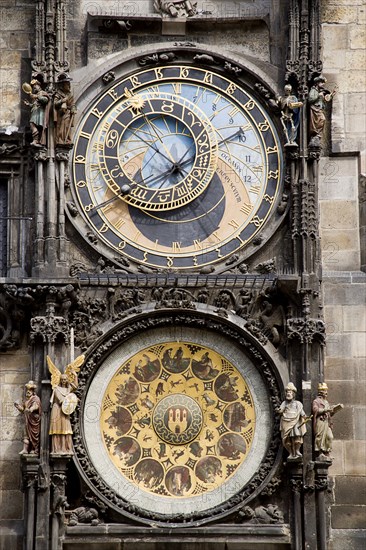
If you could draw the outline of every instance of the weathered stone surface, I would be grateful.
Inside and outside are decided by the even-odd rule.
[[[338,504],[366,505],[366,478],[357,476],[358,477],[348,476],[337,476],[335,483],[335,497]]]
[[[351,342],[352,356],[355,357],[366,357],[366,343],[365,334],[360,332],[358,333],[353,333],[351,336]]]
[[[366,475],[366,441],[346,441],[345,444],[345,475]]]
[[[12,461],[16,464],[19,464],[19,452],[23,449],[23,445],[22,441],[9,441],[5,440],[1,442],[1,451],[2,455],[1,456],[2,460],[7,461]]]
[[[336,246],[337,250],[334,255],[336,257],[338,252],[349,250],[355,250],[358,254],[359,248],[359,233],[357,229],[349,230],[336,231],[332,230],[322,230],[321,235],[325,252],[325,257],[327,256],[326,252],[329,248],[330,243]],[[326,257],[325,260],[326,263]]]
[[[366,308],[362,305],[358,306],[348,307],[343,307],[343,317],[344,329],[345,331],[360,332],[366,332]]]
[[[337,49],[346,49],[348,44],[348,27],[346,24],[342,25],[343,24],[334,25],[325,23],[322,28],[323,36],[323,47],[325,51],[330,51]]]
[[[365,532],[361,530],[343,529],[331,529],[331,539],[329,543],[329,550],[364,550],[365,544]]]
[[[351,199],[356,200],[358,197],[358,166],[357,159],[352,157],[337,158],[321,157],[319,165],[319,200],[349,200]],[[342,117],[342,128],[344,124],[343,115]],[[356,98],[352,98],[353,105]],[[359,94],[351,94],[356,96]]]
[[[4,417],[1,422],[0,427],[0,440],[21,440],[23,437],[24,426],[24,422],[23,418],[16,419],[12,418],[8,418]]]
[[[325,300],[327,304],[357,305],[363,304],[365,301],[364,292],[363,288],[356,284],[336,284],[325,282],[324,284]]]
[[[364,389],[361,384],[356,385],[350,381],[336,382],[332,381],[328,383],[329,389],[329,399],[332,404],[341,403],[351,406],[354,405],[364,405],[365,403],[366,395]],[[335,417],[335,422],[342,413],[343,415],[343,411],[339,411]]]
[[[345,6],[339,5],[337,6],[325,4],[323,4],[321,12],[322,20],[325,23],[338,23],[342,24],[356,22],[358,18],[358,8],[355,6]]]
[[[344,448],[344,442],[339,440],[333,440],[333,446],[331,455],[332,457],[332,465],[329,471],[330,476],[344,475],[345,471]]]
[[[354,439],[355,435],[354,426],[354,411],[352,407],[346,407],[341,411],[340,411],[334,416],[333,421],[334,425],[333,429],[334,437],[340,440],[345,440]]]
[[[335,357],[326,357],[325,367],[326,375],[326,380],[348,380],[352,381],[363,380],[363,371],[366,370],[365,363],[363,359],[359,358],[355,358],[347,357],[343,358]]]
[[[366,506],[333,506],[331,512],[331,523],[333,528],[342,529],[360,529],[364,528],[364,523],[366,510]]]
[[[21,519],[23,516],[23,495],[20,491],[10,490],[0,491],[0,499],[2,502],[0,513],[0,519]]]
[[[342,333],[337,335],[333,335],[331,340],[327,344],[327,355],[332,357],[347,357],[351,355],[351,335]]]
[[[19,490],[20,486],[21,474],[20,459],[18,465],[13,461],[6,461],[0,460],[0,490]]]
[[[366,440],[366,409],[364,408],[354,408],[354,415],[355,435],[355,439],[362,440]]]
[[[358,208],[356,201],[340,201],[342,200],[328,201],[323,200],[320,204],[320,223],[322,228],[327,229],[349,229],[358,228],[358,218],[357,216],[358,212],[357,208]]]

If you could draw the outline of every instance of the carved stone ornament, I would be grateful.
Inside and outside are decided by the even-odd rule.
[[[213,331],[230,341],[236,342],[255,363],[269,393],[269,404],[274,409],[280,405],[280,391],[272,365],[258,348],[252,345],[239,329],[215,319],[206,317],[194,312],[189,311],[168,315],[161,312],[149,317],[141,317],[122,326],[113,333],[107,341],[97,347],[88,358],[80,374],[77,393],[81,401],[81,408],[76,410],[72,418],[74,437],[74,451],[78,466],[85,474],[92,492],[110,507],[131,518],[148,524],[153,521],[161,525],[176,525],[183,524],[200,525],[210,520],[215,516],[223,517],[236,510],[258,493],[269,480],[278,466],[280,459],[279,417],[273,414],[274,423],[271,439],[265,455],[256,472],[247,484],[236,493],[220,504],[210,508],[187,513],[178,512],[166,514],[159,513],[159,506],[153,511],[139,507],[140,500],[130,501],[130,495],[123,496],[104,481],[85,450],[84,432],[82,427],[83,419],[83,405],[91,380],[96,376],[102,362],[112,353],[115,348],[133,337],[153,329],[164,329],[164,327],[187,327],[187,330],[196,329]],[[136,376],[154,376],[154,370],[147,370],[146,375],[139,371]],[[145,429],[145,422],[142,417],[140,429]],[[150,403],[144,399],[144,406],[149,407]],[[132,454],[128,460],[135,460]],[[198,447],[194,452],[200,453]],[[210,400],[206,403],[210,407]]]
[[[244,506],[238,513],[236,521],[237,523],[258,524],[279,524],[284,523],[284,515],[280,510],[277,505],[270,504],[266,506],[259,506],[254,509],[248,506]]]
[[[70,511],[67,515],[69,515],[68,525],[71,527],[80,524],[89,524],[93,526],[99,525],[101,522],[98,517],[98,513],[97,509],[93,508],[87,507],[82,506]]]
[[[182,17],[190,17],[196,14],[197,8],[197,3],[190,0],[154,0],[154,7],[156,11],[162,15],[168,16],[173,18]]]
[[[67,320],[63,317],[57,316],[38,316],[32,318],[30,323],[31,327],[30,338],[33,343],[37,337],[41,338],[43,342],[50,342],[54,343],[59,335],[62,335],[65,342],[68,343],[69,337],[69,329]]]
[[[320,319],[306,318],[288,318],[287,321],[287,335],[289,340],[298,339],[302,343],[310,343],[314,341],[314,340],[318,340],[321,344],[325,344],[325,325],[324,321]]]
[[[114,71],[110,71],[106,73],[105,73],[102,78],[103,83],[106,85],[114,81],[115,79],[115,75]]]

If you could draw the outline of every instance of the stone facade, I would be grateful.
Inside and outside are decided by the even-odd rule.
[[[332,403],[343,402],[345,408],[335,417],[333,453],[334,461],[329,470],[330,480],[326,500],[329,511],[328,546],[329,550],[361,550],[364,545],[366,504],[365,500],[366,408],[364,387],[366,375],[366,302],[366,228],[365,191],[366,155],[364,139],[366,128],[365,34],[366,10],[363,0],[320,0],[323,71],[331,90],[336,84],[339,89],[329,110],[319,167],[319,201],[322,280],[320,290],[327,336],[325,352],[324,377],[329,387],[329,398]],[[230,52],[233,60],[245,58],[248,66],[267,76],[270,86],[282,94],[287,52],[286,22],[284,16],[290,4],[286,0],[253,2],[198,2],[198,15],[212,20],[206,25],[197,17],[185,22],[184,33],[178,22],[169,21],[162,34],[160,16],[155,12],[150,1],[124,2],[94,2],[85,0],[66,3],[67,53],[76,93],[81,93],[86,82],[94,79],[94,72],[102,74],[104,64],[110,67],[124,55],[139,55],[147,50],[179,41],[198,44],[206,51],[217,55],[224,50]],[[86,251],[85,242],[74,233],[70,223],[66,231],[70,241],[54,272],[44,276],[32,262],[30,219],[34,214],[30,205],[36,193],[32,153],[25,147],[30,141],[28,109],[23,105],[22,83],[31,79],[31,61],[34,57],[36,18],[35,1],[3,0],[0,9],[0,87],[2,99],[0,106],[0,147],[4,146],[0,161],[0,180],[10,182],[13,218],[20,212],[24,220],[9,220],[10,268],[0,280],[1,285],[14,283],[22,287],[32,286],[32,300],[38,301],[36,285],[65,285],[70,282],[67,264],[86,263],[89,271],[98,274],[98,253]],[[38,372],[40,382],[49,376],[39,365],[43,359],[30,342],[30,331],[18,327],[29,326],[29,309],[24,318],[13,316],[13,338],[17,345],[2,348],[0,359],[1,424],[0,429],[1,451],[0,473],[1,487],[1,549],[13,550],[22,548],[26,526],[19,456],[23,437],[23,419],[12,403],[21,400],[24,384]],[[288,233],[282,227],[264,250],[255,255],[250,267],[269,259]],[[95,324],[88,327],[98,337],[98,328],[106,319],[94,304]],[[252,548],[248,530],[240,543],[230,542],[224,548]],[[277,540],[270,548],[288,548],[289,536]],[[56,314],[67,310],[66,299],[58,297]],[[212,547],[212,540],[204,543],[210,550],[223,548],[222,538]],[[95,293],[101,303],[108,302],[99,288]],[[311,399],[304,384],[304,401],[308,407]],[[131,24],[131,29],[120,26],[121,16]],[[5,294],[2,311],[10,307]],[[83,532],[81,527],[74,540],[82,539]],[[146,14],[146,21],[140,22],[140,14]],[[104,538],[102,526],[97,534]],[[69,542],[64,548],[75,549]],[[0,325],[6,326],[2,315]]]

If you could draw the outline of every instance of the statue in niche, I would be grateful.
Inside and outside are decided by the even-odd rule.
[[[332,416],[337,412],[343,408],[343,404],[338,404],[332,407],[330,405],[327,399],[328,391],[328,387],[326,383],[320,383],[318,386],[318,394],[312,403],[313,422],[314,442],[314,448],[319,460],[330,461],[330,453],[332,449],[333,434],[332,431]]]
[[[303,105],[303,102],[299,101],[297,97],[292,92],[292,87],[289,83],[284,86],[284,96],[277,96],[276,100],[277,104],[281,110],[281,121],[286,141],[286,145],[297,145],[296,140],[300,119],[300,109]]]
[[[324,111],[325,109],[326,103],[329,103],[337,92],[337,88],[336,86],[332,92],[324,88],[326,82],[327,82],[326,78],[322,76],[315,77],[315,79],[308,96],[308,102],[310,107],[309,130],[310,139],[313,141],[321,140],[322,135],[326,118]]]
[[[162,14],[166,14],[173,18],[180,17],[190,17],[196,14],[197,4],[196,2],[194,3],[189,0],[154,0],[154,7],[157,12]]]
[[[30,107],[30,125],[32,136],[32,140],[31,145],[38,147],[40,147],[46,144],[46,133],[45,131],[48,126],[50,99],[48,93],[43,90],[41,84],[38,80],[34,79],[29,83],[31,84],[25,83],[21,86],[24,92],[29,95],[30,100],[24,100],[24,104]]]
[[[24,446],[20,454],[34,454],[38,455],[39,453],[40,432],[42,408],[40,399],[36,394],[36,384],[31,379],[25,386],[25,399],[22,404],[15,402],[14,405],[24,416],[25,428],[25,437],[23,441]]]
[[[71,78],[64,74],[60,74],[56,83],[56,90],[53,103],[54,107],[55,139],[55,145],[68,145],[72,143],[72,130],[74,123],[74,119],[76,112],[76,107],[70,84]]]
[[[73,454],[72,439],[72,429],[70,420],[70,416],[75,410],[77,403],[77,398],[73,391],[78,387],[77,373],[84,362],[84,355],[81,355],[66,367],[63,375],[54,364],[49,356],[47,356],[47,361],[51,377],[51,383],[53,391],[51,398],[51,410],[49,435],[51,435],[51,453],[56,454],[65,454],[69,455]]]
[[[299,460],[302,456],[300,449],[303,442],[303,438],[306,432],[306,423],[309,419],[306,415],[301,402],[296,400],[295,397],[297,390],[293,383],[290,382],[285,389],[285,399],[276,411],[281,417],[280,427],[282,440],[283,445],[289,454],[288,460]]]

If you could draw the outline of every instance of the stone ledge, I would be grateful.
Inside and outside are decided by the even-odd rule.
[[[215,542],[227,541],[249,543],[266,544],[286,544],[290,543],[290,529],[288,524],[274,525],[222,525],[195,527],[154,528],[141,526],[134,526],[122,524],[102,524],[97,526],[81,525],[66,528],[66,534],[65,543],[77,543],[80,538],[90,538],[90,542],[96,542],[107,537],[109,542],[121,540],[125,542],[143,540],[147,537],[154,541],[177,542],[184,536],[185,543],[190,542],[210,541]]]

